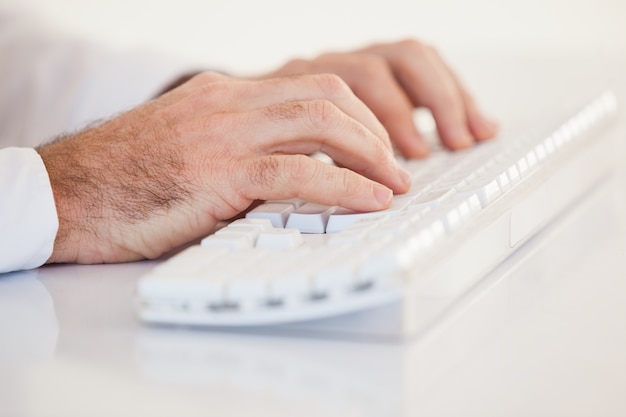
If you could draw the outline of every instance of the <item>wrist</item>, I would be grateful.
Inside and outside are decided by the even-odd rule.
[[[86,199],[82,191],[87,184],[83,175],[79,175],[82,167],[74,157],[72,138],[62,138],[50,144],[41,146],[36,149],[43,161],[49,177],[57,213],[58,221],[58,229],[54,244],[53,253],[46,263],[61,263],[78,262],[81,255],[77,248],[81,248],[82,235],[89,228],[81,214],[81,206],[80,201]],[[66,142],[64,148],[60,149],[58,144],[59,140]],[[84,181],[75,180],[82,177]],[[89,249],[87,244],[83,249]]]

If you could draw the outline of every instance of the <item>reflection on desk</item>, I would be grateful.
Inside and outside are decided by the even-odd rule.
[[[58,324],[51,296],[37,278],[39,272],[35,270],[4,274],[0,274],[0,329],[1,333],[0,352],[0,365],[10,365],[14,366],[53,357],[58,337]]]

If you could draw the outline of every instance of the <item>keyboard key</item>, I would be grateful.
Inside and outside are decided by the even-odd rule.
[[[279,301],[287,303],[297,302],[298,303],[308,298],[311,292],[311,275],[309,271],[301,270],[294,268],[285,268],[277,273],[268,283],[268,293],[267,300],[274,301]]]
[[[403,242],[385,247],[381,245],[380,250],[371,250],[367,252],[369,256],[365,256],[358,269],[356,278],[357,280],[356,285],[367,283],[368,284],[380,283],[383,280],[387,279],[392,275],[400,272],[410,265],[417,253],[410,251],[408,242]]]
[[[544,160],[548,155],[548,153],[544,144],[540,143],[535,146],[534,151],[538,161],[540,162]]]
[[[328,233],[336,233],[344,230],[349,226],[362,219],[367,218],[378,218],[386,216],[394,216],[406,208],[412,200],[401,196],[394,198],[390,207],[384,210],[373,212],[357,212],[343,208],[337,208],[330,216],[327,224],[326,231]]]
[[[245,274],[241,273],[224,283],[224,300],[226,305],[235,305],[242,309],[251,308],[267,298],[269,293],[268,288],[268,284],[265,279],[261,278],[256,274]]]
[[[341,256],[326,264],[314,274],[312,284],[314,293],[340,296],[345,293],[356,285],[356,272],[361,260],[356,256],[342,253]]]
[[[228,249],[216,247],[206,247],[195,245],[184,250],[165,262],[157,266],[153,271],[154,275],[171,276],[176,276],[196,274],[206,265],[208,265],[228,253]]]
[[[286,228],[288,229],[276,229],[260,233],[257,240],[256,247],[262,249],[293,249],[303,244],[304,242],[299,230]]]
[[[208,247],[217,247],[232,250],[239,250],[253,247],[253,243],[248,235],[244,233],[228,232],[217,233],[202,239],[201,246]]]
[[[226,227],[217,231],[214,235],[219,238],[223,238],[226,236],[239,237],[243,237],[247,238],[250,243],[250,247],[254,246],[256,242],[258,236],[260,232],[259,228],[250,226],[235,226],[231,227]]]
[[[246,219],[267,219],[271,221],[272,225],[276,228],[283,228],[285,227],[290,214],[294,211],[295,207],[292,203],[265,203],[256,207],[246,214]]]
[[[478,198],[480,204],[483,208],[485,207],[496,198],[502,194],[497,179],[491,176],[487,176],[485,177],[477,178],[476,180],[458,190],[457,198],[467,199],[474,195]]]
[[[529,166],[528,164],[525,156],[521,156],[518,160],[516,164],[520,177],[522,178],[526,177],[529,172]]]
[[[337,208],[314,203],[307,203],[297,209],[291,213],[287,222],[286,227],[300,230],[303,233],[325,233],[327,223],[330,216]]]
[[[507,170],[507,174],[509,178],[510,184],[514,185],[520,180],[520,176],[519,171],[517,167],[517,165],[513,164]]]
[[[256,228],[260,232],[274,229],[270,220],[265,218],[244,218],[242,219],[238,219],[229,224],[227,228],[231,229],[241,227],[249,228],[252,227]]]
[[[534,169],[538,162],[538,159],[536,155],[534,150],[530,150],[526,155],[526,162],[528,165],[528,169],[530,170]]]
[[[497,175],[496,179],[500,188],[502,192],[504,192],[510,188],[511,188],[511,185],[508,174],[507,174],[506,170]]]
[[[367,231],[364,229],[358,229],[354,230],[345,231],[342,233],[333,233],[329,235],[326,242],[330,245],[338,246],[347,244],[352,245],[357,243],[367,236]]]
[[[291,198],[293,199],[277,200],[270,200],[266,202],[269,203],[284,203],[293,205],[295,209],[299,208],[300,207],[305,204],[306,204],[306,201],[298,198]]]
[[[414,198],[407,206],[407,210],[414,211],[420,210],[426,207],[434,207],[438,205],[451,193],[451,189],[440,189],[436,190],[431,190]]]
[[[405,211],[381,223],[375,228],[368,232],[368,236],[374,239],[393,238],[397,238],[406,234],[410,234],[411,230],[421,218],[421,214],[414,212]],[[346,231],[339,236],[347,233]]]

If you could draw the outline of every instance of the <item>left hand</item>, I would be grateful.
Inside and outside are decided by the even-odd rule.
[[[350,86],[353,91],[373,112],[387,130],[392,140],[402,155],[408,158],[417,158],[427,156],[429,149],[414,124],[413,109],[423,105],[432,112],[441,140],[445,146],[453,150],[465,148],[494,136],[498,126],[482,113],[472,97],[453,72],[441,58],[435,49],[416,40],[408,40],[393,43],[378,44],[348,53],[329,53],[310,60],[302,59],[292,60],[276,71],[260,78],[264,78],[304,73],[333,73],[338,75]]]

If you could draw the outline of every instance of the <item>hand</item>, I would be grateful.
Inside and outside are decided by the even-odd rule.
[[[220,220],[227,219],[243,211],[256,199],[278,199],[299,197],[310,201],[368,211],[389,207],[393,192],[400,193],[408,189],[408,174],[396,166],[388,133],[374,115],[338,76],[326,74],[282,77],[257,81],[233,79],[222,75],[204,73],[153,101],[98,126],[58,140],[38,149],[50,176],[59,218],[59,230],[50,262],[117,262],[156,257],[178,246],[208,234]],[[344,168],[328,165],[305,155],[322,150]]]
[[[303,73],[333,73],[342,77],[355,93],[376,115],[388,131],[393,142],[404,156],[410,158],[427,156],[429,150],[416,128],[413,119],[413,109],[420,106],[430,109],[436,122],[441,141],[450,149],[459,149],[468,147],[475,143],[493,137],[497,130],[497,125],[484,116],[469,93],[433,48],[413,40],[394,43],[374,45],[354,52],[326,54],[311,60],[295,59],[266,77]]]

